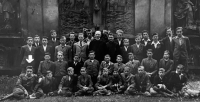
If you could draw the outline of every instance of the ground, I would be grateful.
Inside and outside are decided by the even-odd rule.
[[[22,100],[18,100],[18,101],[19,102],[199,102],[200,99],[198,98],[189,99],[183,98],[174,98],[156,97],[152,97],[136,96],[118,95],[114,95],[110,96],[94,96],[96,97],[91,96],[75,97],[48,97],[39,99],[35,99],[25,100],[27,99]],[[0,96],[10,93],[11,93],[17,79],[17,77],[16,76],[12,77],[5,76],[1,76],[0,79]],[[193,89],[199,89],[200,91],[200,77],[199,77],[195,75],[191,75],[190,80],[190,87]],[[17,100],[7,100],[3,102],[16,102]]]

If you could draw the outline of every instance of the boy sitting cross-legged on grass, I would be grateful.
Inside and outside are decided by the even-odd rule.
[[[110,77],[111,79],[111,83],[110,88],[113,93],[119,93],[119,89],[122,84],[122,79],[119,73],[118,74],[118,70],[114,70],[113,73],[114,74]]]
[[[96,90],[93,94],[94,96],[99,95],[111,95],[111,90],[110,92],[109,88],[111,84],[110,77],[108,74],[108,69],[107,68],[103,68],[103,72],[101,76],[97,78],[99,79],[98,80],[96,84],[95,85],[95,86],[97,90],[97,92]]]
[[[134,74],[133,76],[130,72],[130,68],[126,66],[124,69],[124,71],[122,74],[121,72],[122,84],[119,88],[119,93],[121,93],[121,94],[125,92],[126,93],[128,93],[124,91],[128,91],[127,90],[130,86],[131,85],[134,83]]]
[[[56,80],[53,76],[52,72],[51,71],[47,71],[47,72],[46,76],[42,78],[40,82],[36,85],[34,89],[34,94],[33,92],[32,97],[39,98],[46,95],[48,96],[52,96],[56,94],[55,93],[57,89],[56,84]]]
[[[59,87],[58,94],[62,96],[67,96],[68,97],[72,96],[73,92],[74,88],[73,90],[75,84],[76,87],[75,83],[76,79],[75,81],[76,77],[74,74],[74,69],[71,67],[70,67],[67,69],[68,73],[65,77],[64,75],[63,78],[61,80]]]
[[[26,69],[26,73],[24,73],[20,74],[18,79],[16,83],[16,87],[13,89],[13,93],[7,95],[1,98],[0,101],[3,100],[10,98],[16,98],[20,99],[25,98],[29,98],[29,94],[30,96],[33,92],[33,88],[34,89],[36,82],[37,84],[38,79],[37,75],[33,74],[33,67],[31,66],[27,66]]]
[[[150,88],[150,91],[151,95],[160,95],[169,96],[173,96],[174,95],[172,91],[171,93],[170,89],[169,91],[166,86],[167,86],[167,79],[165,78],[167,78],[164,73],[165,73],[165,69],[163,68],[159,68],[158,76],[157,74],[154,78],[154,81],[153,86],[154,87]]]
[[[77,85],[79,89],[76,93],[75,91],[75,96],[90,95],[92,95],[94,90],[93,86],[92,88],[93,84],[91,78],[91,76],[87,74],[86,69],[85,67],[82,67],[80,71],[81,74],[78,78],[78,84]]]

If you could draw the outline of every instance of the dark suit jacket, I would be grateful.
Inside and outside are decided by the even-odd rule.
[[[167,76],[173,69],[174,65],[174,61],[169,59],[165,64],[165,60],[163,59],[161,59],[159,63],[159,68],[164,68]]]
[[[21,47],[20,55],[21,57],[20,56],[21,60],[21,64],[26,64],[27,63],[26,59],[28,58],[28,55],[32,55],[32,56],[35,61],[35,51],[36,49],[33,45],[30,52],[30,49],[29,51],[28,45],[25,45]]]
[[[120,47],[116,42],[112,41],[108,41],[106,44],[108,52],[109,56],[110,54],[111,60],[111,61],[115,63],[116,61],[116,56],[120,54]]]
[[[128,47],[127,51],[126,51],[124,46],[120,48],[120,54],[121,54],[123,59],[123,63],[127,63],[129,61],[128,54],[128,53],[132,52],[132,50],[131,46],[128,46]]]
[[[71,92],[75,90],[74,89],[76,85],[77,84],[75,84],[77,80],[76,81],[77,77],[76,75],[71,75],[73,76],[65,75],[67,76],[63,76],[59,85],[59,89],[65,89],[71,91]],[[70,76],[70,81],[69,79]]]
[[[86,75],[86,76],[81,75],[78,77],[78,81],[77,85],[79,89],[81,89],[85,86],[88,87],[92,87],[93,83],[91,79],[91,76],[90,75]]]
[[[72,57],[71,52],[71,47],[68,45],[66,45],[63,49],[61,45],[59,45],[55,47],[55,55],[54,53],[55,57],[54,57],[56,62],[57,58],[57,53],[58,51],[62,51],[64,56],[64,60],[67,61],[72,61],[69,59],[73,59],[70,57]]]
[[[131,86],[129,85],[135,84],[134,79],[134,75],[130,73],[127,77],[125,74],[126,73],[121,73],[120,76],[121,74],[122,81],[122,85],[126,87]]]
[[[71,56],[69,59],[71,62],[73,60],[74,54],[74,48],[75,50],[74,46],[75,48],[74,44],[76,43],[75,39],[73,42],[71,41],[66,42],[66,45],[69,45],[71,47],[71,51],[69,52]]]
[[[99,87],[107,85],[107,87],[110,87],[111,83],[111,79],[109,75],[107,76],[100,75],[102,76],[98,77],[98,79],[96,80],[98,80],[96,84],[95,85],[96,88],[99,89],[96,87]]]
[[[149,76],[145,73],[141,76],[138,74],[136,74],[134,78],[136,90],[140,92],[144,92],[149,90],[150,88],[150,81]]]
[[[51,59],[53,62],[55,58],[54,59],[55,55],[54,57],[55,50],[55,48],[58,44],[59,46],[59,40],[57,38],[56,42],[52,41],[52,39],[48,41],[48,45],[51,46],[51,56],[52,54]]]
[[[151,48],[151,40],[149,39],[147,43],[147,44],[146,46],[144,40],[140,41],[142,42],[140,43],[144,45],[144,58],[148,57],[147,56],[147,50]]]
[[[151,48],[153,52],[153,58],[157,60],[159,62],[162,57],[163,59],[163,52],[164,54],[163,45],[161,41],[160,44],[157,45],[157,48],[155,48],[154,44],[151,44]]]
[[[74,73],[78,75],[80,75],[80,72],[81,66],[82,68],[84,63],[81,61],[79,62],[75,65],[74,61],[70,61],[69,62],[68,61],[69,67],[73,67],[74,69]]]
[[[175,60],[178,60],[179,58],[183,59],[187,59],[188,57],[188,55],[190,51],[190,42],[188,37],[184,36],[182,38],[182,44],[180,45],[178,37],[176,37],[173,39],[174,43],[174,49],[173,56]]]
[[[181,80],[178,74],[177,75],[176,71],[174,71],[170,73],[170,77],[169,82],[170,86],[169,89],[171,90],[175,88],[177,90],[175,91],[180,91],[182,88],[187,82],[187,78],[185,74],[182,74],[181,76]]]
[[[41,77],[44,76],[46,76],[48,70],[53,71],[51,72],[55,71],[53,70],[55,67],[55,66],[54,62],[50,61],[49,62],[41,61],[39,65],[38,72],[37,74]]]
[[[154,78],[154,79],[153,83],[154,81],[153,86],[157,86],[159,84],[165,84],[163,85],[167,86],[167,80],[165,76],[164,75],[161,79],[159,76],[160,75],[156,75]]]
[[[36,55],[36,60],[39,61],[39,62],[44,60],[44,56],[46,52],[47,54],[47,52],[51,54],[51,50],[51,46],[47,45],[46,50],[45,52],[43,46],[41,46],[37,47],[35,55]],[[53,55],[51,55],[51,56],[52,56]]]
[[[163,49],[164,51],[167,50],[170,52],[170,59],[174,58],[173,57],[174,46],[172,45],[174,45],[173,38],[172,39],[171,43],[169,37],[166,37],[161,40],[161,41],[163,44]]]
[[[136,44],[134,44],[131,46],[133,54],[135,55],[135,59],[139,60],[141,62],[144,57],[144,54],[147,54],[145,52],[145,48],[144,44],[140,44],[139,47],[139,49]]]
[[[115,39],[114,42],[118,45],[120,46],[118,47],[123,47],[124,46],[123,41],[124,39],[122,37],[121,43],[120,45],[118,39]]]

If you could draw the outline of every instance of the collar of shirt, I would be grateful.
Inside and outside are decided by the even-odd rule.
[[[178,76],[182,75],[181,76],[183,75],[182,73]],[[177,70],[176,73],[177,74],[178,74]]]
[[[52,38],[52,41],[56,41],[56,38]]]
[[[58,62],[63,62],[63,60],[58,60]]]
[[[108,65],[111,65],[111,62],[109,60]],[[105,62],[107,65],[106,61]]]
[[[95,61],[93,60],[89,60],[93,63]]]
[[[181,37],[176,36],[175,39],[183,38],[187,38],[186,37],[182,35]]]
[[[63,46],[60,44],[61,47],[63,47],[68,46],[66,44]]]
[[[153,44],[156,45],[161,43],[159,42],[158,40],[156,44],[153,40],[151,44],[151,45]]]
[[[148,37],[147,41],[151,41]],[[143,41],[145,41],[144,37],[142,40]]]

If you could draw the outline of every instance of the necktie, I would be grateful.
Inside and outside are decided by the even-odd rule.
[[[82,48],[82,42],[81,40],[80,45]]]
[[[180,46],[182,43],[182,39],[180,37],[179,40]]]

